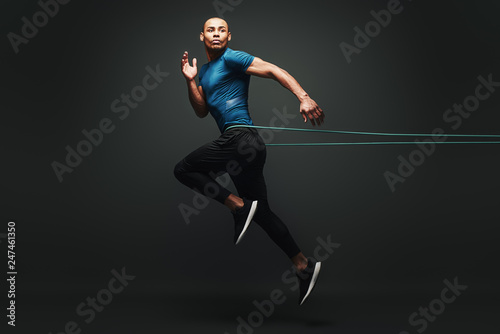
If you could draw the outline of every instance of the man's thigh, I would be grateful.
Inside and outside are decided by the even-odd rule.
[[[224,134],[215,140],[201,146],[186,156],[182,161],[186,170],[190,171],[205,172],[209,172],[211,171],[215,173],[225,172],[227,169],[230,161],[239,161],[240,159],[237,146],[231,133]]]

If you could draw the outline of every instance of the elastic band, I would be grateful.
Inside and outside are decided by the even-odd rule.
[[[317,143],[298,143],[266,144],[266,146],[338,146],[359,145],[407,145],[411,144],[415,145],[415,142],[388,142],[339,142]],[[500,144],[500,141],[488,141],[484,142],[472,141],[467,142],[467,141],[453,141],[449,142],[432,142],[435,144]]]
[[[245,125],[235,125],[229,126],[226,130],[236,127],[245,127],[261,129],[282,130],[308,132],[334,133],[339,134],[367,135],[376,136],[400,136],[423,137],[458,137],[481,138],[500,138],[500,134],[490,135],[480,134],[482,135],[464,134],[423,134],[401,133],[375,132],[344,131],[338,130],[328,130],[308,129],[277,127],[270,127],[250,125]],[[319,143],[295,143],[273,144],[266,144],[266,146],[335,146],[358,145],[403,145],[416,144],[415,142],[395,141],[385,141],[383,142],[341,142]],[[435,144],[500,144],[500,141],[450,141],[452,142],[444,141],[434,141]]]

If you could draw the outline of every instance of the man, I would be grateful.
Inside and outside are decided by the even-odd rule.
[[[299,305],[305,301],[313,289],[321,267],[321,263],[305,257],[295,242],[286,226],[270,208],[267,199],[267,191],[263,173],[263,169],[266,158],[265,144],[255,128],[236,125],[253,125],[248,109],[248,88],[251,75],[267,78],[272,78],[291,91],[300,100],[300,111],[305,123],[309,119],[313,126],[322,124],[325,116],[320,107],[309,96],[289,73],[275,65],[241,51],[234,51],[227,46],[231,36],[227,22],[219,18],[211,18],[205,22],[199,39],[204,43],[208,62],[200,69],[198,86],[195,79],[198,73],[196,57],[191,67],[186,50],[181,61],[181,70],[187,82],[189,100],[197,116],[204,119],[209,113],[214,117],[221,133],[219,138],[198,148],[179,162],[175,167],[174,174],[181,183],[196,191],[216,200],[230,209],[235,223],[234,243],[238,244],[246,232],[251,221],[255,221],[285,253],[291,260],[296,268],[300,286]],[[238,192],[238,197],[219,184],[213,176],[225,172],[229,174]]]

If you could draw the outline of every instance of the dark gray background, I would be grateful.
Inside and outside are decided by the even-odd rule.
[[[265,173],[271,206],[286,223],[305,254],[311,256],[320,236],[342,244],[326,261],[315,292],[303,307],[296,306],[297,294],[281,281],[281,274],[291,267],[286,257],[257,226],[252,227],[240,246],[232,245],[232,219],[228,209],[213,201],[186,225],[177,206],[192,203],[193,193],[174,178],[173,166],[189,152],[220,135],[213,118],[198,119],[190,108],[179,63],[185,49],[203,65],[207,59],[198,35],[205,19],[218,15],[211,1],[167,2],[147,1],[71,1],[15,55],[6,35],[10,32],[20,34],[22,16],[30,17],[40,9],[35,1],[4,1],[1,6],[2,56],[1,66],[2,202],[0,233],[6,233],[8,220],[17,223],[17,326],[8,332],[59,333],[70,319],[79,322],[84,333],[236,333],[237,316],[245,318],[255,309],[251,301],[267,299],[274,288],[283,290],[287,299],[254,333],[398,333],[403,330],[417,333],[408,323],[408,316],[440,295],[444,280],[456,278],[469,288],[426,329],[426,333],[462,333],[498,331],[498,238],[499,145],[441,145],[393,194],[382,174],[397,171],[399,155],[407,157],[417,146],[309,147],[269,147]],[[442,119],[444,111],[473,93],[480,75],[500,81],[499,48],[499,4],[494,1],[403,1],[404,10],[348,65],[338,46],[342,41],[353,44],[355,26],[363,27],[372,18],[369,11],[385,9],[388,1],[246,1],[224,14],[234,35],[229,47],[256,55],[289,71],[326,113],[324,129],[429,133],[438,126],[452,133],[499,133],[500,91],[496,92],[454,132]],[[271,79],[251,78],[250,111],[255,124],[268,126],[275,108],[297,114],[287,127],[312,128],[302,122],[296,98]],[[110,118],[117,128],[60,183],[50,165],[54,161],[64,162],[66,144],[74,148],[84,137],[80,131],[94,129],[102,118]],[[147,66],[157,65],[171,75],[122,121],[110,109],[111,102],[141,83]],[[75,313],[76,306],[108,285],[112,268],[137,276],[89,325]],[[358,140],[351,136],[279,132],[272,142]],[[5,238],[0,241],[5,255]]]

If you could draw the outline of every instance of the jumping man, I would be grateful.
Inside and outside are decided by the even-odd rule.
[[[235,51],[228,47],[231,36],[227,22],[219,18],[211,18],[205,22],[200,38],[205,47],[208,63],[203,65],[199,73],[199,84],[194,80],[198,73],[196,57],[192,60],[193,66],[189,64],[188,51],[184,53],[181,62],[181,70],[187,82],[190,103],[198,117],[203,118],[210,113],[215,120],[221,133],[217,139],[200,147],[188,155],[175,166],[174,175],[181,183],[194,190],[227,206],[233,215],[235,226],[234,244],[238,244],[246,232],[252,220],[259,225],[293,262],[300,285],[299,305],[305,301],[313,289],[321,267],[321,263],[304,256],[284,223],[270,208],[267,197],[267,190],[263,172],[266,156],[266,149],[264,141],[255,128],[243,126],[253,125],[248,108],[248,90],[251,75],[274,79],[294,94],[300,102],[300,112],[305,122],[310,121],[313,126],[323,124],[325,115],[322,110],[289,73],[275,65],[241,51]],[[226,172],[229,174],[238,192],[238,197],[219,184],[213,176]]]

